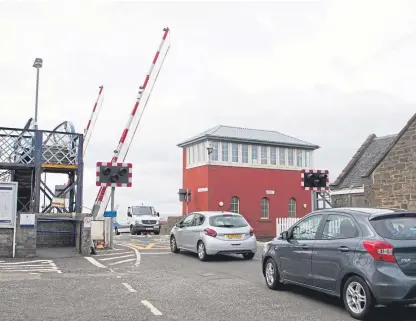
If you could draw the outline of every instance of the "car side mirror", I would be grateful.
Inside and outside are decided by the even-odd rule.
[[[280,233],[281,239],[286,240],[290,239],[289,238],[289,232],[287,231],[282,232],[281,235]]]
[[[131,213],[127,213],[128,218],[129,217],[132,217],[132,214]]]
[[[157,211],[157,216],[160,217],[159,211],[158,213]]]
[[[183,227],[182,226],[182,223],[180,222],[175,225],[175,226],[179,228]]]

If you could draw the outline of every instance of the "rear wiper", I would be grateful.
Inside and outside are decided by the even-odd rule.
[[[223,225],[223,227],[234,227],[234,225]]]

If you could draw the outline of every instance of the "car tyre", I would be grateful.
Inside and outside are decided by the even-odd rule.
[[[175,253],[179,253],[180,251],[181,250],[177,247],[176,238],[172,235],[170,239],[170,247],[172,252]]]
[[[120,232],[119,232],[117,227],[115,227],[115,233],[116,235],[120,235]]]
[[[266,262],[264,269],[265,269],[264,277],[265,277],[266,284],[269,289],[276,290],[283,290],[285,285],[281,282],[280,275],[278,268],[275,262],[272,258],[269,258]]]
[[[244,259],[247,260],[252,260],[254,258],[255,254],[256,253],[244,253],[243,256]]]
[[[343,298],[344,304],[346,309],[353,318],[357,320],[366,320],[370,316],[373,311],[374,307],[373,301],[373,296],[370,289],[365,281],[361,277],[355,276],[351,276],[346,282],[343,288]]]
[[[197,249],[198,259],[201,261],[206,261],[208,260],[208,256],[206,252],[205,243],[204,245],[203,241],[199,241],[197,244]]]
[[[131,224],[130,229],[130,234],[132,235],[136,235],[136,231],[135,231],[133,226]]]
[[[154,235],[159,235],[160,233],[160,231],[156,231],[155,230]]]

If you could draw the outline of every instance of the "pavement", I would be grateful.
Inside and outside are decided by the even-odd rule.
[[[349,321],[353,320],[345,311],[342,305],[338,300],[316,292],[291,286],[287,291],[271,291],[266,286],[261,271],[261,245],[253,261],[247,261],[237,256],[222,256],[214,258],[207,262],[200,262],[196,255],[182,251],[176,255],[170,252],[168,238],[158,236],[132,236],[127,234],[115,237],[115,246],[113,250],[103,250],[88,259],[82,256],[67,257],[63,255],[54,255],[53,259],[42,258],[40,262],[32,262],[40,259],[12,260],[3,259],[0,263],[0,313],[2,321],[87,320],[91,321],[122,320],[141,320],[145,321],[168,320],[193,321],[197,320],[282,321],[292,320],[303,321]],[[374,319],[378,321],[416,321],[416,308],[403,309],[400,313],[379,307]]]

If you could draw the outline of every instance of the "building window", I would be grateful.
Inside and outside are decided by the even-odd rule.
[[[239,160],[239,156],[238,152],[239,152],[238,148],[238,144],[236,143],[232,143],[232,162],[238,162]]]
[[[218,142],[212,142],[212,146],[213,148],[212,152],[211,157],[213,161],[218,161],[219,156],[218,153],[219,153],[218,146]]]
[[[270,147],[270,161],[271,165],[277,165],[277,152],[275,147]]]
[[[261,219],[268,219],[269,217],[269,199],[267,197],[263,197],[261,200]]]
[[[202,158],[204,162],[207,160],[207,150],[206,146],[207,146],[206,144],[208,143],[204,142],[202,144]]]
[[[286,149],[284,148],[279,148],[279,164],[284,166],[285,164],[286,166]]]
[[[194,144],[192,147],[192,152],[193,164],[196,164],[197,162],[197,154],[196,147]]]
[[[297,150],[297,166],[299,167],[303,167],[303,151],[301,150]]]
[[[203,162],[204,160],[203,145],[201,142],[199,145],[198,143],[198,152],[199,162]]]
[[[261,146],[261,164],[267,164],[267,147],[265,146]]]
[[[187,165],[190,165],[191,164],[190,153],[190,149],[188,146],[186,149],[186,153]]]
[[[258,146],[254,145],[251,146],[252,162],[254,164],[258,164]]]
[[[288,206],[288,217],[296,217],[296,200],[294,198],[290,198],[292,199],[289,199]]]
[[[288,149],[288,164],[289,166],[293,166],[294,164],[293,153],[293,149]]]
[[[239,213],[239,198],[237,196],[233,196],[231,199],[230,204],[230,212]]]
[[[222,149],[222,161],[224,162],[228,162],[228,145],[230,144],[223,142],[221,143]]]
[[[248,146],[247,144],[243,144],[242,147],[242,162],[244,163],[248,163]]]
[[[305,151],[305,166],[306,168],[309,167],[310,152],[309,151]]]

